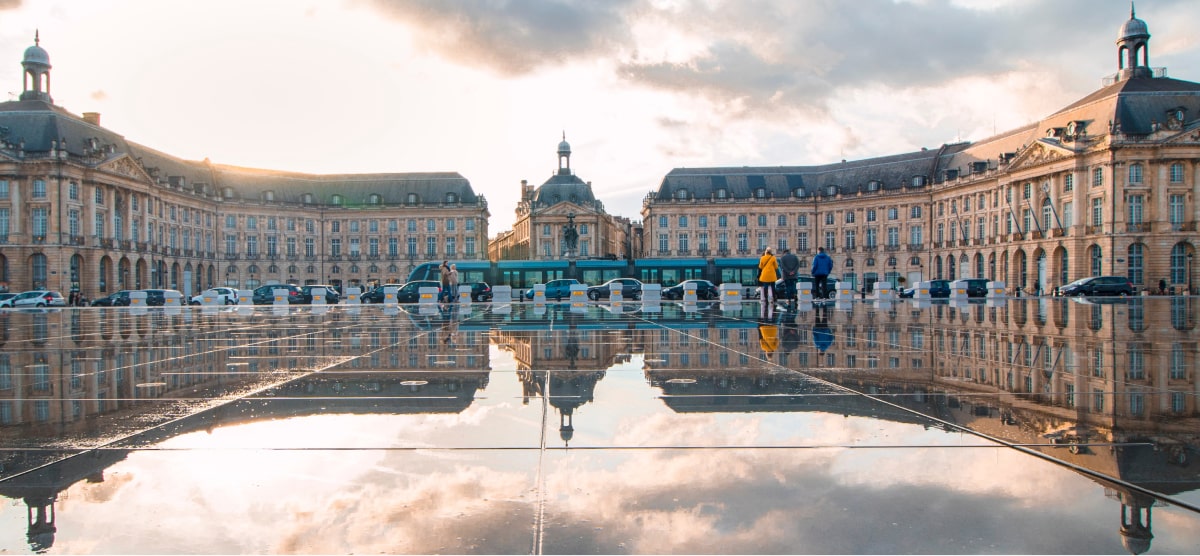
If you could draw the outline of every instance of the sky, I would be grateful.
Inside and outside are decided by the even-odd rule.
[[[148,0],[0,0],[0,92],[15,100],[22,87],[21,57],[37,31],[52,63],[51,92],[56,104],[76,114],[100,112],[102,125],[137,143],[189,160],[307,173],[459,172],[489,201],[491,235],[512,228],[521,179],[539,186],[557,170],[556,146],[564,134],[572,147],[571,167],[613,214],[641,221],[642,201],[674,167],[809,165],[890,155],[965,140],[974,141],[1036,121],[1100,87],[1102,78],[1117,71],[1116,39],[1131,4],[1112,0],[544,0],[210,0],[191,2]],[[1142,0],[1135,7],[1151,31],[1150,64],[1179,79],[1200,80],[1200,0]]]

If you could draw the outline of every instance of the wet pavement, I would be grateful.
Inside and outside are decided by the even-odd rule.
[[[1053,553],[1194,553],[1200,550],[1200,385],[1196,327],[1200,298],[1156,297],[1127,300],[1023,299],[982,302],[861,301],[794,308],[712,303],[395,306],[31,310],[0,312],[0,553]]]

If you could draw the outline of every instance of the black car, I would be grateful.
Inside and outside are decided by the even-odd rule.
[[[325,296],[327,304],[337,304],[340,300],[340,296],[336,289],[328,285],[305,285],[300,287],[302,295],[302,303],[308,304],[312,304],[312,290],[315,288],[325,288]]]
[[[437,297],[440,296],[441,288],[441,282],[432,280],[417,280],[406,283],[398,288],[396,295],[397,303],[416,303],[420,301],[420,288],[429,287],[438,289],[434,300],[437,301]]]
[[[267,305],[274,304],[275,297],[274,290],[278,289],[287,290],[287,299],[289,304],[305,304],[304,296],[299,286],[288,284],[272,284],[258,287],[253,291],[252,298],[252,303],[256,305]]]
[[[976,279],[962,279],[966,282],[967,296],[973,298],[977,298],[986,297],[988,292],[988,280],[975,278]]]
[[[122,290],[95,300],[90,305],[95,306],[112,307],[129,306],[130,304],[130,290]]]
[[[146,292],[146,306],[164,306],[169,292],[173,292],[174,296],[180,299],[180,304],[184,303],[183,297],[182,293],[175,290],[153,289],[140,290]]]
[[[682,300],[686,289],[690,287],[695,289],[697,298],[701,300],[713,300],[719,298],[719,291],[717,287],[708,280],[696,279],[691,280],[686,280],[680,283],[662,290],[662,298],[669,300]]]
[[[493,296],[490,285],[485,282],[474,282],[469,284],[471,288],[471,299],[476,302],[491,301]]]
[[[385,296],[384,289],[390,287],[401,288],[404,284],[396,284],[384,284],[377,286],[370,291],[365,292],[360,295],[360,301],[363,303],[383,303]]]
[[[1131,282],[1126,277],[1118,276],[1094,276],[1081,279],[1061,287],[1059,291],[1061,296],[1129,296],[1135,293]]]
[[[620,284],[622,298],[637,300],[641,298],[642,284],[639,280],[632,278],[616,278],[597,286],[589,287],[587,291],[588,298],[594,301],[609,298],[612,285]]]
[[[814,280],[813,275],[803,274],[798,276],[796,285],[797,291],[803,288],[808,288],[812,293],[815,299],[817,293],[814,284]],[[834,276],[827,276],[825,282],[825,289],[824,291],[826,299],[833,299],[836,294],[838,278]],[[776,280],[776,297],[783,295],[785,284],[783,279]],[[756,295],[758,288],[756,287],[752,289]]]
[[[950,295],[950,280],[930,280],[928,290],[930,298],[948,298]],[[899,293],[899,297],[904,298],[913,298],[918,287],[904,289]]]

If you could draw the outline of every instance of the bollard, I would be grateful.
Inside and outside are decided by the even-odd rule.
[[[253,290],[249,290],[239,289],[237,292],[238,305],[243,306],[253,306]]]
[[[512,288],[508,285],[497,285],[492,287],[493,296],[491,302],[494,304],[511,304],[512,300]]]
[[[535,284],[533,287],[533,293],[532,300],[537,304],[546,304],[545,289],[546,288],[545,284]]]
[[[362,289],[358,287],[350,287],[346,289],[346,304],[355,305],[359,305],[362,303],[361,298]]]
[[[312,305],[327,305],[326,289],[322,287],[310,288],[311,302]]]
[[[836,301],[853,301],[853,297],[854,291],[851,283],[844,281],[838,281],[836,284],[836,295],[835,297]]]
[[[875,282],[874,297],[876,301],[883,302],[890,302],[895,298],[895,294],[891,284],[886,282]]]
[[[931,282],[927,281],[920,281],[915,284],[913,298],[919,300],[927,300],[931,299],[930,286],[931,288]]]
[[[990,299],[1002,299],[1006,297],[1005,291],[1006,287],[1006,283],[1001,281],[989,281],[987,284],[987,293],[986,297]]]
[[[742,292],[741,285],[736,283],[723,283],[719,285],[720,301],[723,304],[739,304],[742,300]]]
[[[418,290],[418,304],[422,311],[437,304],[440,288],[436,287],[420,287]],[[393,295],[393,299],[395,299],[394,294]]]
[[[964,300],[968,299],[967,286],[967,281],[963,280],[956,280],[951,282],[950,287],[950,293],[949,298],[952,300]]]
[[[645,303],[660,303],[662,299],[661,293],[662,289],[661,284],[653,283],[642,284],[641,300]]]
[[[395,306],[398,302],[398,298],[397,296],[399,287],[395,286],[386,286],[384,289],[384,294],[383,303],[386,305],[390,305]]]

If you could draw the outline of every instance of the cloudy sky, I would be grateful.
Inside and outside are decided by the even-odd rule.
[[[556,168],[555,148],[564,130],[573,148],[572,169],[592,185],[609,212],[640,220],[641,201],[673,167],[818,164],[898,153],[960,140],[977,140],[1036,120],[1098,88],[1103,76],[1116,72],[1116,33],[1130,12],[1124,0],[854,0],[315,0],[167,2],[152,0],[0,0],[0,81],[10,100],[22,90],[20,58],[37,29],[53,63],[51,92],[56,103],[75,113],[100,111],[104,125],[131,140],[179,157],[261,168],[320,173],[458,171],[489,199],[492,233],[510,228],[521,179],[540,185]],[[1177,78],[1200,80],[1200,3],[1195,0],[1142,0],[1136,10],[1152,32],[1150,62]]]

